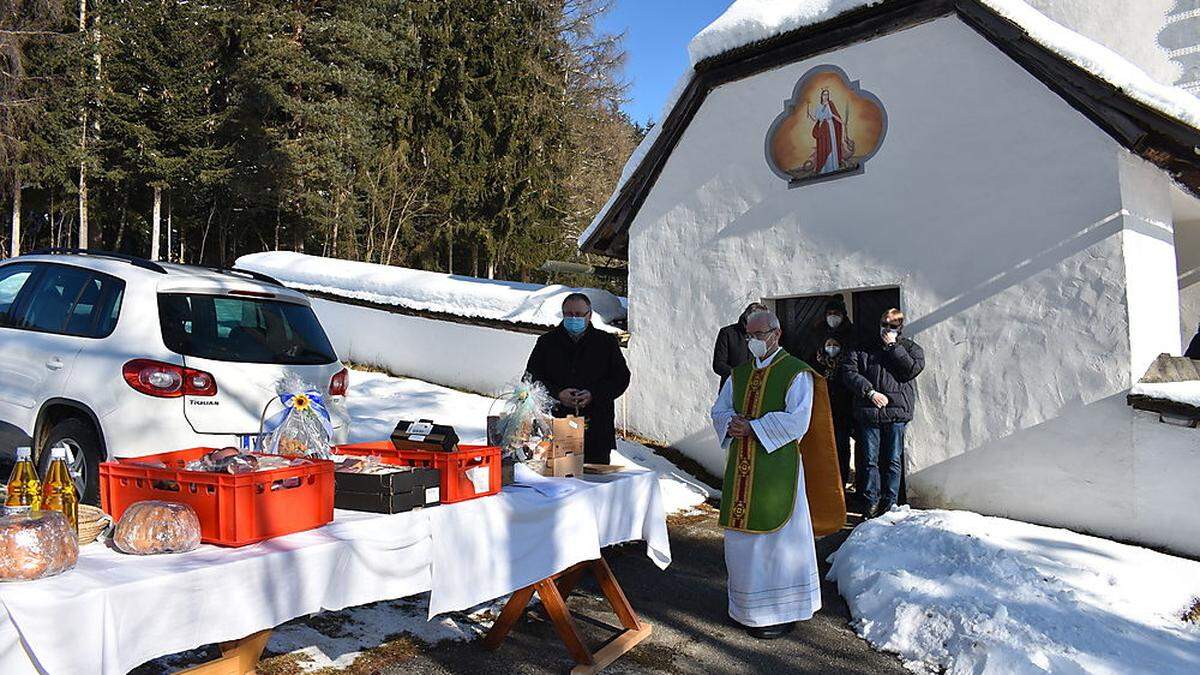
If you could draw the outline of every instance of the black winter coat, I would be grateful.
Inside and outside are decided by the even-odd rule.
[[[1200,332],[1198,332],[1191,341],[1184,355],[1188,358],[1200,360]]]
[[[924,367],[924,356],[922,348],[909,338],[900,338],[893,347],[884,347],[881,338],[855,349],[841,362],[839,370],[840,380],[853,396],[855,419],[861,423],[872,424],[881,424],[893,422],[908,422],[912,420],[917,396],[914,381]],[[881,409],[876,407],[866,394],[872,390],[884,394],[889,400],[888,405]]]
[[[751,360],[751,355],[747,343],[747,335],[744,325],[740,322],[721,328],[718,334],[714,350],[713,363],[714,372],[721,376],[721,387],[731,374],[733,369]]]
[[[535,380],[542,383],[556,400],[562,390],[568,388],[584,389],[592,392],[592,403],[579,411],[587,420],[584,445],[586,461],[609,464],[609,454],[615,447],[615,400],[624,393],[630,383],[630,375],[616,336],[589,326],[580,340],[573,340],[561,325],[540,336],[528,360],[527,371]],[[574,414],[576,410],[557,404],[554,413],[558,417]]]

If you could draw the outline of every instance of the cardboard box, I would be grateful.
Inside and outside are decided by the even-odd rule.
[[[552,422],[552,432],[553,438],[550,457],[555,458],[575,454],[582,456],[584,452],[585,418],[576,416],[569,416],[562,418],[555,418]]]
[[[459,439],[452,426],[435,424],[431,420],[423,419],[415,422],[403,420],[398,423],[393,432],[391,437],[394,447],[398,450],[412,450],[453,452],[457,446]]]
[[[584,458],[582,454],[570,454],[559,457],[548,459],[544,475],[551,477],[582,477],[584,474]]]

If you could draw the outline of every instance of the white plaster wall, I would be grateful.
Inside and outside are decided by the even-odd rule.
[[[1167,16],[1176,0],[1023,0],[1057,22],[1109,48],[1136,64],[1161,83],[1174,84],[1180,73],[1180,67],[1169,58],[1167,50],[1158,43],[1158,35],[1166,25]]]
[[[1130,340],[1130,384],[1140,379],[1157,356],[1163,353],[1180,355],[1180,341],[1176,329],[1180,321],[1179,298],[1171,192],[1172,186],[1169,177],[1149,163],[1129,153],[1120,153],[1120,190],[1124,209],[1122,240]]]
[[[955,18],[946,18],[723,86],[710,94],[674,151],[632,226],[630,251],[631,427],[675,446],[717,473],[725,460],[706,419],[718,380],[709,369],[713,337],[750,299],[899,284],[912,335],[926,350],[927,368],[918,381],[920,401],[909,435],[910,497],[918,504],[962,507],[1145,540],[1155,536],[1138,532],[1129,468],[1134,461],[1130,411],[1121,402],[1133,371],[1165,339],[1131,328],[1128,301],[1161,289],[1163,275],[1152,269],[1165,250],[1144,239],[1145,224],[1162,216],[1157,192],[1143,197],[1138,189],[1160,187],[1110,138]],[[889,121],[888,137],[863,174],[790,189],[770,171],[763,157],[763,137],[795,83],[810,67],[826,63],[838,65],[884,102]],[[1151,327],[1176,319],[1137,314],[1131,317]],[[1126,255],[1135,262],[1135,288],[1126,288]]]
[[[537,335],[441,321],[397,314],[369,308],[313,298],[313,308],[342,360],[375,366],[397,374],[413,377],[433,383],[484,394],[498,394],[521,377]]]
[[[1195,220],[1181,221],[1177,220],[1174,225],[1179,293],[1180,297],[1180,321],[1181,343],[1185,350],[1200,324],[1200,221]]]

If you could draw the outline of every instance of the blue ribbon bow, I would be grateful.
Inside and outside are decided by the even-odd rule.
[[[270,438],[270,445],[269,452],[276,453],[278,449],[279,437],[273,433],[283,425],[296,410],[295,404],[296,398],[301,394],[291,393],[285,393],[278,396],[279,400],[283,405],[283,409],[264,422],[262,432],[264,436]],[[310,409],[314,411],[328,438],[332,439],[333,432],[330,414],[323,401],[322,395],[315,388],[300,393],[308,399]]]

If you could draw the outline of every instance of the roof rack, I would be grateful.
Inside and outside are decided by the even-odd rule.
[[[268,275],[261,273],[241,268],[228,268],[217,266],[195,265],[186,265],[189,267],[194,267],[224,274],[247,277],[254,280],[286,288],[284,284],[278,280]]]
[[[114,252],[81,248],[66,248],[54,247],[32,251],[27,255],[85,255],[123,261],[137,267],[162,274],[167,274],[167,270],[157,263],[146,259],[131,255]]]

